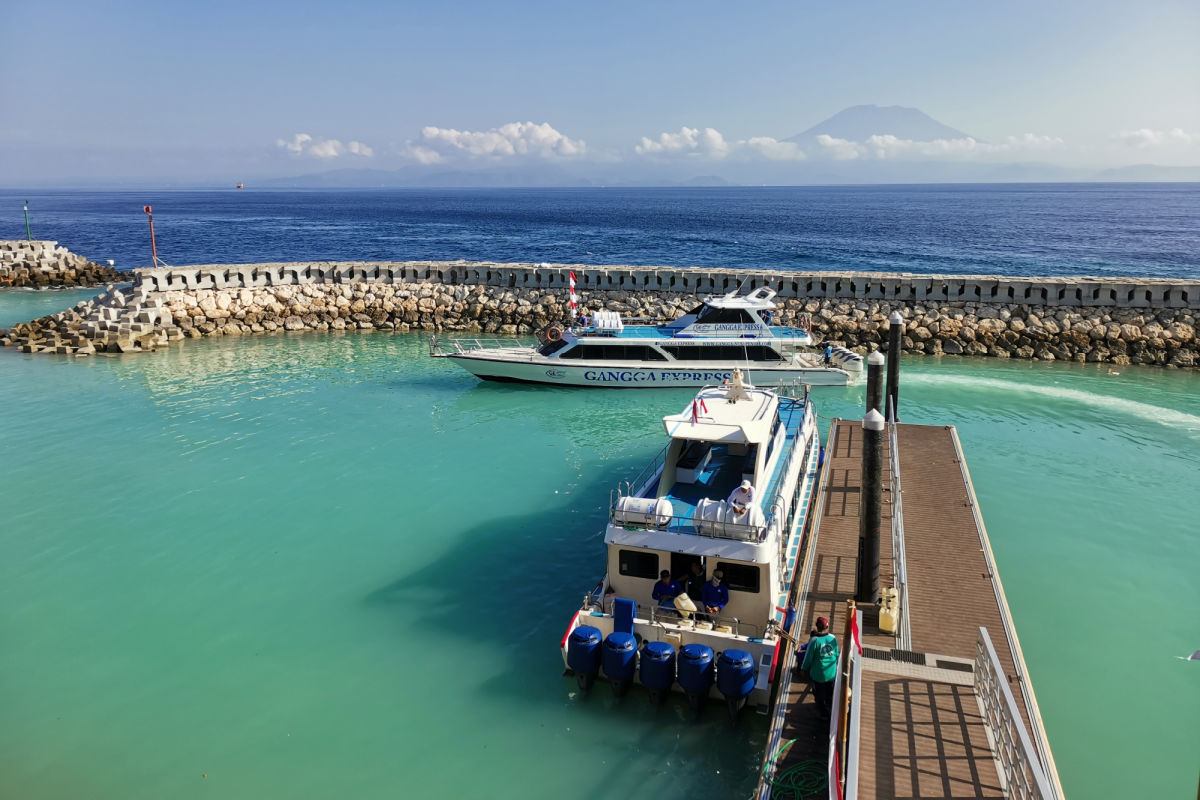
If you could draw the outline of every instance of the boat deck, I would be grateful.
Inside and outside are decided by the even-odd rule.
[[[695,532],[690,523],[697,505],[701,499],[725,500],[740,483],[746,473],[745,456],[731,454],[728,444],[716,443],[711,446],[709,459],[703,468],[698,471],[695,482],[689,483],[677,481],[665,495],[671,502],[674,516],[690,521],[687,525],[681,524],[679,532]],[[802,434],[804,415],[803,401],[780,398],[780,421],[785,430],[786,440],[783,446],[783,457],[778,460],[765,486],[755,486],[764,514],[771,513],[772,499],[778,495],[788,456],[797,445]],[[650,484],[642,494],[647,496],[657,491],[657,481]]]
[[[1041,729],[1035,700],[1031,709],[1023,695],[1018,643],[1009,638],[1003,594],[988,565],[986,533],[976,523],[969,480],[961,464],[954,428],[900,424],[898,437],[911,634],[910,650],[897,650],[897,636],[878,630],[878,611],[864,608],[858,798],[1005,797],[994,752],[974,685],[973,667],[979,626],[988,629],[1031,740],[1030,719]],[[811,630],[816,616],[827,616],[840,640],[846,624],[846,601],[853,598],[858,557],[862,432],[861,421],[835,421],[828,440],[826,482],[816,510],[818,530],[808,590],[802,601],[800,634]],[[782,741],[795,740],[777,762],[776,775],[805,760],[827,761],[828,734],[805,680],[793,680],[786,698]],[[894,584],[886,467],[881,541],[880,586]],[[1058,782],[1051,762],[1047,772]]]

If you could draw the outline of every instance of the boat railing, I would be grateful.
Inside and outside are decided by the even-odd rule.
[[[724,633],[747,638],[764,636],[766,626],[742,621],[735,617],[709,614],[701,611],[689,613],[691,617],[684,619],[680,613],[654,605],[645,605],[638,603],[637,607],[639,617],[645,612],[645,618],[653,625],[681,627],[687,630],[700,630]],[[700,625],[708,626],[701,629]]]
[[[710,538],[750,542],[761,542],[766,540],[768,532],[774,520],[774,516],[770,517],[761,525],[752,525],[728,522],[710,521],[702,521],[698,527],[694,516],[688,516],[657,514],[651,511],[645,513],[628,511],[620,508],[620,501],[625,495],[619,489],[613,491],[614,498],[610,505],[609,524],[627,530],[645,530],[687,535],[696,535]],[[632,516],[644,517],[644,521],[631,521]]]
[[[429,352],[431,356],[444,356],[471,352],[513,348],[529,349],[530,353],[529,360],[533,360],[534,352],[532,343],[513,338],[477,338],[473,337],[445,338],[433,334],[428,340]]]
[[[1058,797],[1021,718],[1004,668],[999,659],[986,628],[980,626],[976,646],[976,655],[974,665],[974,685],[992,741],[994,753],[1001,768],[1005,797],[1021,800],[1052,800]]]

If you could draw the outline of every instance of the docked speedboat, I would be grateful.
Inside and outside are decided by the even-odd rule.
[[[639,677],[657,701],[670,689],[685,692],[696,708],[709,696],[726,698],[734,714],[744,703],[764,704],[779,670],[778,655],[790,622],[787,608],[820,456],[816,416],[806,394],[746,387],[737,372],[729,384],[702,389],[682,412],[662,418],[670,441],[637,478],[614,491],[605,535],[606,573],[573,616],[561,641],[563,659],[585,692],[602,675],[620,695]],[[691,576],[697,581],[688,586],[677,583]]]
[[[771,326],[775,291],[763,286],[744,296],[735,290],[725,295],[707,298],[696,308],[667,325],[627,325],[618,312],[601,311],[577,319],[574,325],[548,327],[539,333],[537,345],[496,339],[430,339],[430,355],[449,358],[476,376],[486,380],[524,382],[576,386],[640,388],[665,387],[700,387],[731,379],[734,368],[741,370],[749,382],[759,386],[782,385],[796,381],[812,385],[847,385],[862,369],[862,357],[845,348],[830,348],[828,358],[813,351],[813,340],[808,327]]]

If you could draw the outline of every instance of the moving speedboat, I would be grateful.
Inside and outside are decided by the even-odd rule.
[[[590,690],[597,676],[606,678],[620,696],[638,677],[659,702],[668,689],[683,691],[698,710],[708,696],[725,698],[734,714],[746,703],[765,704],[779,671],[779,649],[791,623],[787,609],[820,458],[816,416],[807,394],[745,387],[738,372],[727,385],[703,388],[682,412],[662,418],[670,441],[635,480],[622,483],[613,495],[605,535],[606,575],[584,598],[561,639],[562,657],[584,691]],[[697,598],[671,589],[671,583],[692,574],[707,585]],[[747,482],[753,499],[743,499]]]
[[[731,379],[734,369],[740,369],[748,382],[758,386],[781,385],[797,381],[812,385],[845,385],[862,372],[862,357],[845,348],[830,348],[830,359],[813,351],[813,341],[808,326],[790,327],[770,325],[776,292],[763,286],[744,296],[734,292],[706,299],[696,308],[667,325],[627,325],[618,312],[602,311],[578,319],[575,325],[551,326],[540,332],[536,346],[500,339],[430,339],[430,355],[452,359],[479,379],[575,386],[638,388],[706,386]]]

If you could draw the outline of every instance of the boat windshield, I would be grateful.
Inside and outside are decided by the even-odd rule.
[[[697,316],[697,322],[705,324],[754,324],[759,322],[758,318],[753,317],[748,310],[741,308],[719,308],[712,306],[705,306]]]

